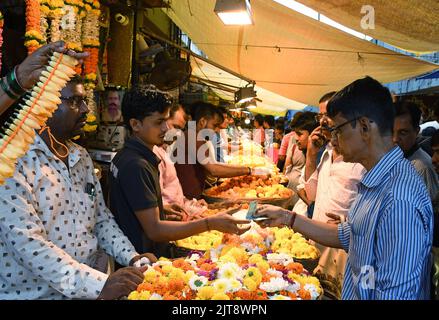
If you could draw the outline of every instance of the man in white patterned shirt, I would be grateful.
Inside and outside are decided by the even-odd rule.
[[[99,182],[94,173],[92,161],[86,150],[70,141],[72,137],[81,133],[88,109],[84,99],[85,93],[83,85],[76,81],[70,81],[61,93],[62,103],[51,119],[47,122],[48,129],[36,138],[28,153],[18,161],[14,176],[6,181],[0,188],[0,203],[2,212],[0,219],[0,299],[115,299],[126,295],[135,288],[143,279],[142,273],[136,268],[131,267],[118,270],[110,276],[93,268],[99,248],[115,258],[121,265],[130,265],[140,258],[130,242],[118,227],[110,211],[106,208]],[[153,255],[148,255],[151,261],[155,259]]]

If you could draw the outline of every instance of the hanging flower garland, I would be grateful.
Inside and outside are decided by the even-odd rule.
[[[78,1],[66,0],[64,5],[64,9],[65,13],[61,20],[62,39],[65,41],[68,47],[76,51],[82,51],[81,34],[82,23],[83,13],[82,15],[83,1]]]
[[[74,50],[79,52],[83,50],[81,39],[83,20],[86,14],[85,8],[83,0],[64,0],[64,14],[61,19],[61,39],[65,41],[68,47]],[[82,74],[82,66],[78,64],[75,68],[77,74]]]
[[[2,59],[2,53],[3,37],[2,37],[4,22],[4,18],[1,12],[0,13],[0,71],[1,73]]]
[[[40,20],[41,15],[40,8],[40,0],[26,0],[26,26],[25,41],[24,45],[28,48],[28,54],[30,54],[38,48],[45,43],[44,38],[41,32],[40,25]]]
[[[85,76],[86,88],[92,90],[95,88],[95,84],[97,75],[98,59],[100,42],[99,44],[99,33],[100,29],[99,27],[100,5],[99,1],[93,0],[85,0],[85,6],[87,11],[87,15],[85,18],[83,27],[82,42],[84,46],[84,51],[89,52],[89,56],[84,61],[84,70]]]
[[[100,7],[99,1],[94,0],[84,0],[85,7],[87,14],[84,20],[82,38],[82,42],[84,47],[84,51],[89,53],[89,55],[84,61],[85,86],[86,90],[87,100],[90,112],[87,118],[87,124],[84,130],[91,133],[97,129],[96,118],[97,110],[97,106],[95,102],[93,89],[95,89],[97,76],[99,49],[100,44],[99,39],[99,33],[100,29],[99,25]]]

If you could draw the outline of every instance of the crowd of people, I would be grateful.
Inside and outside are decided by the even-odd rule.
[[[227,233],[241,234],[247,231],[249,221],[231,217],[238,208],[207,217],[198,215],[207,205],[201,197],[210,179],[270,174],[272,169],[265,167],[254,168],[224,163],[224,158],[229,150],[229,143],[240,130],[227,110],[202,101],[185,107],[171,100],[167,94],[152,87],[135,87],[126,92],[121,103],[121,113],[130,137],[111,162],[109,203],[107,208],[99,181],[93,170],[93,162],[85,149],[70,140],[81,132],[88,112],[82,80],[74,78],[61,90],[62,102],[47,125],[50,129],[38,134],[29,151],[18,162],[14,176],[0,186],[2,213],[0,217],[0,299],[116,299],[127,295],[143,281],[142,267],[133,267],[140,261],[155,262],[158,256],[172,257],[170,242],[206,231],[217,230]],[[253,139],[289,179],[289,187],[295,191],[292,209],[261,205],[255,215],[269,218],[258,223],[263,227],[288,226],[310,238],[321,251],[319,264],[315,271],[329,296],[338,299],[428,299],[437,296],[438,276],[437,261],[439,196],[438,192],[439,154],[439,131],[428,140],[420,136],[421,111],[413,102],[393,102],[389,90],[370,77],[355,81],[339,91],[326,94],[319,100],[319,113],[297,112],[289,124],[283,118],[255,115]],[[52,51],[65,52],[79,59],[85,56],[65,50],[63,42],[41,47],[18,67],[18,79],[25,91],[34,85]],[[0,111],[4,111],[16,101],[0,90]],[[108,273],[108,255],[117,262],[117,271]],[[23,72],[32,75],[24,81]]]

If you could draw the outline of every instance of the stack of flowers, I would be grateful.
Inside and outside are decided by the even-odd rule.
[[[274,252],[291,254],[290,255],[297,259],[317,259],[320,254],[317,248],[309,243],[300,233],[295,233],[292,229],[286,228],[270,228],[274,235],[274,241],[271,245],[271,248]]]
[[[205,232],[183,239],[176,241],[176,245],[179,247],[195,250],[200,250],[205,251],[218,246],[222,243],[223,233],[214,230]]]
[[[144,274],[144,282],[127,297],[131,300],[205,300],[264,300],[269,299],[284,300],[317,299],[322,293],[322,289],[317,278],[310,276],[300,263],[295,263],[291,256],[284,254],[268,254],[264,255],[256,254],[250,255],[244,249],[231,246],[221,246],[204,254],[194,253],[185,259],[180,259],[172,261],[162,258],[156,263],[148,267]]]

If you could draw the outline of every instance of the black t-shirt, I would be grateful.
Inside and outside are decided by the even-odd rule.
[[[158,165],[160,161],[151,150],[135,138],[131,138],[125,144],[123,149],[117,153],[112,162],[109,179],[110,183],[110,208],[114,215],[116,221],[121,229],[129,239],[139,253],[153,252],[157,257],[164,256],[169,257],[169,243],[157,243],[148,238],[135,214],[136,211],[158,207],[160,212],[160,218],[164,220],[163,206],[159,180],[159,172]]]

